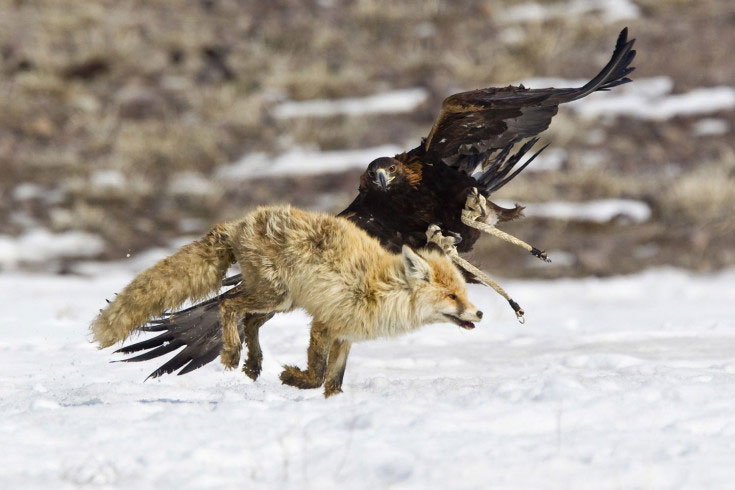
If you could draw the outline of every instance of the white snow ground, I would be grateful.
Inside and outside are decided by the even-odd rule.
[[[448,325],[431,326],[406,337],[355,345],[348,364],[343,393],[326,401],[319,390],[303,391],[281,385],[277,378],[283,363],[305,364],[308,319],[301,313],[278,316],[261,332],[266,364],[260,381],[253,383],[240,372],[225,372],[217,362],[184,377],[169,376],[142,382],[157,363],[110,364],[111,350],[99,351],[86,341],[86,326],[99,307],[131,278],[130,264],[99,268],[93,277],[10,274],[0,274],[0,448],[0,488],[288,488],[550,488],[567,489],[648,488],[732,488],[735,465],[735,269],[710,276],[665,269],[607,279],[501,282],[527,312],[527,324],[517,324],[508,305],[486,288],[472,286],[471,297],[485,312],[485,318],[473,332]]]

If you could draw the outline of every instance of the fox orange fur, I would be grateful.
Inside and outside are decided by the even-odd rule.
[[[483,315],[467,299],[465,281],[448,257],[438,250],[422,250],[417,253],[404,245],[401,254],[393,254],[381,247],[379,242],[345,219],[284,206],[280,207],[261,207],[239,220],[215,226],[205,237],[192,243],[138,275],[92,323],[91,330],[100,347],[107,347],[128,337],[135,329],[187,300],[197,300],[217,291],[229,266],[238,261],[244,280],[237,287],[246,294],[233,295],[219,304],[225,342],[221,354],[223,365],[233,369],[239,364],[241,344],[236,323],[247,313],[271,313],[303,308],[313,317],[307,371],[288,365],[280,376],[283,383],[302,388],[316,388],[324,384],[326,397],[340,392],[348,353],[353,342],[403,334],[426,324],[451,321],[465,328],[473,328]],[[255,378],[260,370],[260,350],[256,329],[245,329],[250,356],[256,356]]]

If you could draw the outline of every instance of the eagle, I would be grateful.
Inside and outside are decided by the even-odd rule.
[[[398,253],[404,244],[417,248],[427,245],[431,234],[427,234],[427,227],[455,237],[457,252],[469,252],[483,231],[522,247],[540,259],[548,260],[545,252],[497,229],[494,224],[518,218],[522,213],[522,207],[504,208],[489,200],[490,195],[508,183],[533,161],[546,146],[530,153],[538,141],[538,134],[547,129],[560,104],[580,99],[596,91],[606,91],[632,80],[627,76],[635,69],[631,65],[636,53],[626,27],[620,32],[611,59],[598,74],[582,87],[530,89],[521,85],[498,88],[491,87],[454,94],[446,98],[428,134],[417,147],[394,156],[381,157],[371,162],[360,178],[358,195],[338,216],[348,219],[379,240],[385,248]],[[219,302],[241,292],[231,289],[216,297],[180,311],[169,313],[140,330],[159,334],[115,351],[126,355],[146,351],[121,361],[138,362],[159,357],[185,347],[148,377],[156,377],[179,370],[178,375],[190,372],[212,361],[219,355],[222,345],[222,332],[219,320]],[[248,314],[239,324],[241,339],[247,329],[255,340],[260,327],[271,318],[272,314]],[[247,362],[244,371],[253,379],[257,378],[260,367]],[[223,288],[240,283],[240,275],[223,280]],[[520,307],[505,295],[518,315]]]

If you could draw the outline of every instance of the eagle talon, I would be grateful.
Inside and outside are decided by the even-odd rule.
[[[454,245],[457,245],[462,242],[462,237],[459,233],[451,231],[448,231],[448,234],[454,237]]]
[[[457,234],[450,232],[451,236],[444,235],[438,225],[434,224],[428,226],[426,233],[427,237],[427,243],[433,243],[440,247],[448,255],[456,254],[455,246],[462,239]]]
[[[431,239],[433,237],[437,235],[442,233],[441,229],[438,224],[433,223],[432,222],[427,229],[427,238]]]
[[[476,187],[468,194],[465,204],[465,209],[469,211],[472,215],[472,219],[478,221],[485,221],[485,219],[488,215],[486,198],[482,195]]]

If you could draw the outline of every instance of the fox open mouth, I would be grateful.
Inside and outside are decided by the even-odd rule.
[[[460,319],[460,318],[453,315],[447,314],[443,314],[445,317],[449,319],[454,323],[465,329],[474,329],[475,327],[474,323]]]

